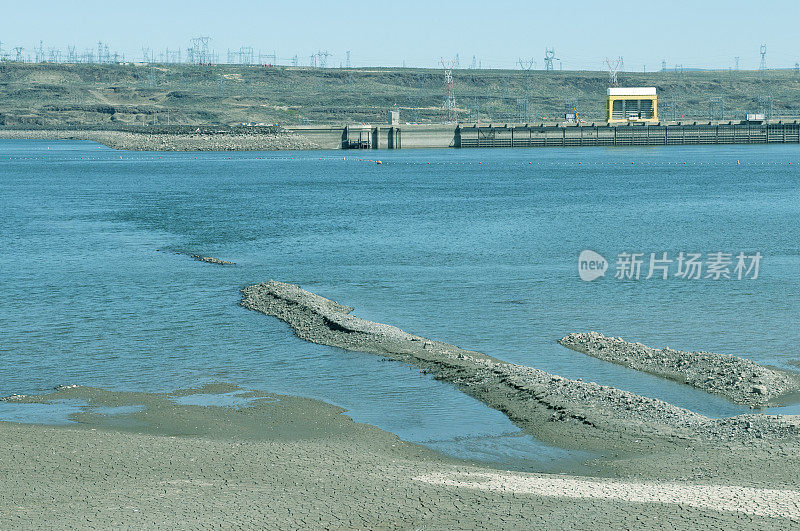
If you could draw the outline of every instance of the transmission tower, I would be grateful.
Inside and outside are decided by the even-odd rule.
[[[444,71],[446,101],[445,99],[444,117],[445,123],[457,123],[457,113],[455,103],[454,89],[452,73],[457,64],[457,60],[446,61],[442,57],[441,64]]]
[[[35,48],[35,62],[38,63],[43,62],[45,58],[44,57],[44,52],[43,41],[40,40],[38,48]]]
[[[555,58],[554,48],[546,48],[544,60],[545,62],[545,71],[552,71],[554,70],[553,66],[553,62]]]
[[[212,62],[212,57],[209,50],[210,37],[206,36],[198,36],[190,40],[192,46],[187,51],[188,61],[192,63],[204,64]]]
[[[800,62],[796,62],[794,66],[794,70],[795,74],[796,77],[800,77]]]
[[[24,62],[24,58],[23,53],[24,49],[21,47],[16,47],[14,48],[15,54],[15,61],[18,62]]]
[[[299,59],[297,55],[294,55],[292,59],[292,66],[294,67],[298,67],[299,65]]]
[[[323,69],[327,67],[327,60],[330,55],[332,55],[327,50],[325,51],[318,51],[316,55],[318,59],[317,63],[319,67]]]
[[[666,72],[667,68],[666,64],[667,66],[666,60],[662,60],[661,66],[661,70],[662,72]]]
[[[181,62],[181,53],[180,49],[176,50],[170,50],[168,47],[166,50],[166,62],[176,64]]]
[[[518,63],[523,73],[525,84],[525,93],[523,98],[517,98],[518,116],[518,122],[522,123],[523,122],[527,123],[529,120],[529,101],[531,85],[531,72],[535,65],[535,60],[531,58],[527,60],[519,58]]]
[[[252,47],[248,47],[242,46],[238,52],[239,64],[248,65],[252,65],[253,61],[254,52]]]
[[[767,119],[771,119],[773,114],[773,98],[771,93],[766,94],[761,92],[757,97],[758,104],[757,111],[759,113],[765,114]]]
[[[275,66],[277,63],[277,55],[275,51],[270,54],[261,54],[259,51],[259,64],[264,65]]]
[[[618,78],[617,73],[622,69],[623,65],[623,61],[622,57],[618,57],[617,59],[613,60],[606,58],[605,60],[609,73],[609,86],[614,87],[618,86]]]
[[[475,70],[473,69],[477,69],[477,59],[476,55],[473,55],[472,62],[469,68]]]
[[[760,47],[760,51],[761,59],[759,69],[762,72],[766,70],[766,44],[762,44]]]
[[[717,97],[709,99],[709,120],[718,120],[723,121],[725,113],[724,101],[724,97]]]
[[[735,64],[735,70],[739,71],[739,61],[740,57],[739,56],[735,56],[734,58]]]
[[[351,52],[352,51],[348,50],[346,52],[346,68],[351,68]]]

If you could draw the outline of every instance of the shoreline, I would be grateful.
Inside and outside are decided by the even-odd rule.
[[[605,460],[592,476],[513,472],[448,458],[369,425],[352,422],[339,408],[318,401],[254,391],[244,392],[251,401],[238,407],[180,404],[175,399],[228,394],[237,387],[217,383],[197,389],[158,394],[113,392],[70,385],[48,394],[19,398],[30,403],[82,399],[104,409],[143,404],[145,409],[115,413],[84,412],[73,417],[77,424],[57,427],[0,422],[0,474],[7,478],[0,490],[0,512],[11,527],[92,526],[184,527],[188,525],[229,525],[249,527],[448,528],[549,529],[556,523],[578,528],[626,526],[647,529],[723,526],[766,528],[800,523],[800,495],[794,482],[800,461],[795,451],[776,463],[764,447],[732,448],[711,454],[642,460]]]
[[[207,133],[165,133],[137,132],[117,130],[8,130],[0,129],[0,139],[17,140],[84,140],[93,141],[115,150],[136,151],[188,152],[195,151],[272,151],[295,150],[317,150],[321,148],[315,141],[297,133],[281,131],[249,133],[240,132],[219,134]]]

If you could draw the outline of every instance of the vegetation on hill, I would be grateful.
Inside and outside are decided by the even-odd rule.
[[[0,62],[0,125],[8,127],[83,127],[123,128],[133,125],[199,125],[255,123],[289,125],[309,124],[384,123],[388,109],[400,109],[401,122],[441,122],[443,118],[444,82],[439,70],[386,68],[328,69],[226,65],[205,66],[178,64],[161,65],[137,64],[33,64]],[[608,75],[602,72],[497,70],[454,70],[454,87],[460,122],[532,122],[561,119],[575,108],[582,120],[603,121]],[[623,73],[619,75],[620,86],[657,86],[660,118],[667,120],[742,119],[747,112],[762,112],[775,118],[800,119],[800,78],[795,71],[697,71],[641,73]]]

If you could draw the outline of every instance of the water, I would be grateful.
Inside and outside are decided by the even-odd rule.
[[[412,368],[374,356],[310,344],[295,338],[286,324],[238,307],[240,287],[269,279],[288,281],[356,308],[356,315],[571,378],[582,378],[656,397],[710,416],[725,416],[750,411],[716,397],[566,350],[555,341],[570,332],[594,330],[658,346],[736,354],[783,368],[799,357],[798,340],[800,147],[791,145],[589,149],[443,150],[380,152],[190,153],[132,153],[115,151],[86,142],[0,141],[0,245],[4,252],[0,278],[0,395],[42,392],[63,383],[136,391],[167,391],[219,380],[266,391],[318,398],[344,407],[355,420],[376,425],[406,438],[470,458],[552,460],[554,450],[520,433],[503,415]],[[619,252],[762,252],[761,276],[754,281],[616,280],[580,281],[575,268],[579,251],[593,248],[613,263]],[[238,262],[231,268],[195,262],[180,252],[198,253]],[[795,405],[774,412],[800,412]],[[383,165],[368,161],[380,155]]]

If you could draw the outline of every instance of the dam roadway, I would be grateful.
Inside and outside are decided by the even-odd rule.
[[[285,127],[285,131],[301,135],[311,140],[324,149],[401,149],[424,148],[521,147],[630,146],[738,144],[800,143],[800,121],[773,120],[761,122],[733,121],[681,121],[646,124],[608,124],[604,122],[575,124],[553,122],[533,124],[484,124],[476,123],[442,124],[364,125],[332,126],[305,126]]]

